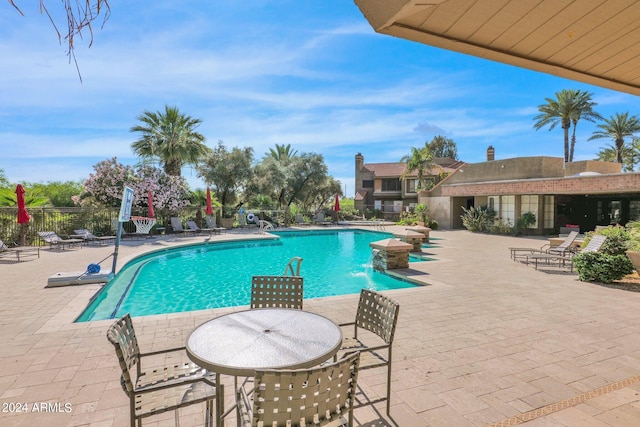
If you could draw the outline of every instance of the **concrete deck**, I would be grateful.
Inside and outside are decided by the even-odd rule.
[[[508,246],[541,247],[541,240],[478,234],[461,231],[433,231],[431,235],[438,247],[423,250],[436,260],[412,265],[406,273],[430,285],[422,287],[386,292],[400,303],[400,313],[394,348],[391,419],[384,417],[384,409],[361,408],[355,411],[356,424],[360,426],[592,426],[640,426],[640,294],[578,282],[577,275],[559,271],[540,271],[511,260]],[[58,251],[43,249],[39,259],[18,264],[0,264],[0,426],[128,426],[128,401],[119,384],[120,371],[114,351],[104,335],[112,320],[72,324],[99,286],[86,285],[44,289],[48,277],[57,271],[76,271],[107,256],[113,247],[96,247]],[[143,352],[182,344],[197,325],[229,309],[221,309],[133,318]],[[340,322],[353,320],[358,295],[305,300],[305,308]],[[166,238],[124,242],[120,249],[120,265],[133,255],[151,248],[202,240],[206,237]],[[359,383],[371,397],[384,391],[384,372],[370,370],[362,371]],[[203,424],[203,406],[197,405],[180,411],[182,427]],[[173,425],[173,412],[149,418],[145,425],[156,426]],[[44,412],[34,412],[34,403],[60,403],[59,407],[50,404]],[[18,413],[15,404],[27,404],[26,412]],[[229,417],[226,425],[235,426],[235,418]],[[230,234],[212,237],[219,240],[234,236]],[[230,402],[233,397],[230,388],[225,396]]]

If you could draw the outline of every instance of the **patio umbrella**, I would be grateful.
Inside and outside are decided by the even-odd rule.
[[[155,216],[155,214],[153,204],[153,195],[151,190],[149,190],[148,193],[148,217],[150,218],[154,218]]]
[[[206,215],[211,215],[213,214],[211,198],[211,195],[209,187],[207,187],[206,196]]]
[[[18,209],[17,222],[20,224],[28,223],[30,219],[30,216],[25,207],[25,202],[24,195],[25,191],[22,185],[18,184],[15,191],[16,192]]]
[[[333,209],[336,212],[340,211],[340,207],[339,198],[338,194],[336,193],[335,197],[335,201]]]

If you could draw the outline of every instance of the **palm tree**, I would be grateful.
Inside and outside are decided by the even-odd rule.
[[[638,150],[635,146],[624,144],[622,151],[622,172],[632,172],[640,159],[638,154]],[[597,154],[596,160],[608,162],[616,162],[617,154],[616,148],[614,144],[609,144],[608,146],[599,148],[601,149]]]
[[[573,125],[573,129],[570,146],[569,161],[572,162],[574,157],[574,151],[576,140],[576,131],[578,122],[581,118],[594,123],[596,119],[601,121],[602,117],[597,112],[593,111],[593,107],[597,105],[596,103],[591,100],[592,93],[578,90],[575,94],[573,111],[571,119]]]
[[[569,90],[565,89],[555,93],[557,99],[545,98],[547,103],[538,106],[538,111],[541,113],[534,117],[535,122],[534,127],[537,130],[548,125],[550,131],[560,124],[564,132],[564,162],[573,161],[573,150],[575,143],[575,129],[580,118],[584,118],[590,121],[601,117],[591,109],[597,104],[591,101],[591,94],[587,92],[583,92],[579,90]],[[574,130],[571,147],[569,145],[569,130],[573,122]]]
[[[275,144],[275,149],[271,148],[270,147],[268,156],[272,156],[275,160],[280,161],[286,159],[291,159],[297,155],[297,150],[292,150],[291,146],[290,144],[284,145]]]
[[[605,122],[597,125],[600,130],[594,132],[589,140],[604,138],[612,139],[615,143],[616,157],[616,163],[623,163],[623,155],[625,144],[624,137],[633,137],[636,132],[640,131],[640,120],[636,115],[630,116],[628,112],[623,113],[618,113],[603,121]]]
[[[424,180],[424,177],[429,171],[433,165],[432,156],[428,148],[426,146],[422,148],[411,147],[411,151],[410,154],[404,156],[399,160],[402,162],[406,162],[406,167],[404,172],[401,177],[403,180],[410,172],[416,171],[417,173],[418,184],[416,190],[426,188]]]
[[[201,124],[202,120],[181,114],[177,107],[165,106],[165,112],[156,112],[144,111],[137,119],[142,123],[132,127],[129,131],[142,133],[140,139],[132,143],[132,150],[139,156],[145,160],[160,161],[167,175],[180,176],[182,167],[186,164],[192,164],[197,165],[201,159],[211,151],[204,143],[205,137],[194,130]]]

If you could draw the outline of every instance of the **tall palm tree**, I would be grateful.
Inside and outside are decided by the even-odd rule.
[[[565,89],[555,93],[556,99],[549,98],[545,98],[547,103],[538,106],[539,114],[534,117],[535,122],[534,127],[537,130],[548,125],[550,130],[554,129],[558,124],[562,127],[564,134],[564,162],[573,161],[573,155],[575,143],[575,130],[577,126],[577,122],[582,118],[591,121],[601,118],[599,114],[593,111],[593,106],[598,105],[591,100],[592,93],[576,90],[569,90]],[[571,146],[569,144],[569,130],[573,122],[574,128]]]
[[[416,171],[418,181],[417,190],[426,188],[424,177],[427,172],[432,168],[433,164],[432,156],[430,151],[427,146],[420,148],[411,147],[410,154],[404,156],[399,160],[406,163],[406,168],[401,177],[404,179],[410,172]]]
[[[165,106],[165,112],[155,112],[145,111],[136,118],[142,123],[132,127],[129,131],[142,133],[139,139],[132,144],[132,149],[137,155],[146,160],[159,160],[168,175],[180,176],[182,167],[186,164],[192,164],[197,165],[201,159],[211,151],[204,143],[205,137],[194,130],[201,124],[202,120],[181,114],[177,107]]]
[[[574,152],[576,141],[576,135],[577,123],[581,118],[594,123],[596,119],[601,121],[602,117],[592,109],[598,104],[591,100],[592,93],[584,91],[576,90],[574,96],[573,109],[571,119],[573,125],[573,129],[570,146],[569,161],[572,162],[574,157]]]
[[[616,163],[623,163],[623,155],[625,143],[624,137],[633,137],[635,133],[640,131],[640,120],[636,115],[630,116],[628,112],[623,113],[617,113],[609,118],[603,120],[604,122],[597,125],[600,130],[594,132],[589,140],[604,138],[612,139],[615,143],[616,157]]]

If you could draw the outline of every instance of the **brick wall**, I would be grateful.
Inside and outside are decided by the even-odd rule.
[[[633,193],[640,192],[640,173],[624,173],[626,174],[604,175],[557,178],[551,178],[473,183],[450,184],[442,186],[442,195],[451,197],[464,196],[538,194],[596,194],[619,193]]]

